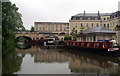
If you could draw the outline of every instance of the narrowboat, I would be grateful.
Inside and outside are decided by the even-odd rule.
[[[73,41],[65,41],[65,42],[64,46],[68,48],[72,48],[77,49],[81,51],[88,51],[101,54],[113,56],[120,56],[120,53],[119,48],[113,48],[113,46],[112,42],[98,42],[100,41],[92,42],[87,42]]]

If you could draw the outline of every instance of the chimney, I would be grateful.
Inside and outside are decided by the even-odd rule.
[[[85,10],[84,12],[84,17],[85,15]]]
[[[98,12],[98,17],[100,14],[98,10]]]
[[[118,3],[118,11],[120,11],[120,0]]]

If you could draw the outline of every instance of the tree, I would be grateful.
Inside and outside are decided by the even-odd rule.
[[[71,32],[72,37],[74,34],[75,36],[75,28],[73,28]]]
[[[80,31],[81,34],[85,28],[84,26],[81,26]]]
[[[31,26],[31,30],[29,31],[34,32],[35,31],[33,26]]]
[[[75,27],[74,27],[71,32],[72,40],[76,40],[76,36],[77,32],[76,33]]]
[[[2,67],[3,74],[14,74],[12,73],[20,70],[20,66],[22,61],[22,57],[20,57],[16,54],[18,53],[15,53],[15,36],[14,32],[17,31],[22,30],[20,29],[25,29],[23,25],[22,18],[21,20],[22,15],[18,12],[18,9],[15,4],[13,4],[10,2],[2,2],[2,56],[3,62],[2,60],[3,67],[2,65],[3,69]]]
[[[66,36],[65,35],[64,40],[71,40],[73,38],[70,36]]]
[[[21,29],[19,28],[24,28],[23,23],[21,18],[22,16],[18,11],[18,9],[15,4],[13,4],[10,2],[2,2],[2,41],[3,47],[9,47],[9,45],[14,44],[15,38],[15,34],[14,33],[15,31],[19,31]]]

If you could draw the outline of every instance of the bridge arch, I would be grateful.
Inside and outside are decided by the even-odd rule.
[[[31,37],[27,36],[20,36],[16,37],[16,41],[17,40],[20,38],[24,38],[28,40],[29,41],[33,40],[32,39]]]

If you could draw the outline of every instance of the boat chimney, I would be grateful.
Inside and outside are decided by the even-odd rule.
[[[85,10],[84,12],[84,17],[85,15]]]
[[[98,16],[100,16],[100,12],[98,10]]]

